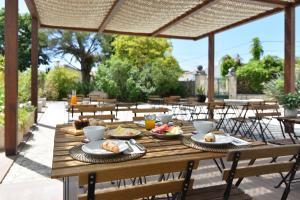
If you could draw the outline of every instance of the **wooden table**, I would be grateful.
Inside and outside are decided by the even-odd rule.
[[[297,118],[291,117],[277,117],[277,120],[281,123],[283,123],[285,129],[289,136],[292,143],[295,144],[300,142],[297,141],[299,136],[296,135],[294,129],[294,125],[296,124],[300,124],[300,117],[295,117]],[[285,138],[283,127],[281,126],[282,133]]]
[[[121,125],[124,127],[130,127],[140,129],[145,134],[141,138],[137,139],[138,142],[146,147],[147,151],[146,155],[139,159],[125,162],[106,164],[94,164],[86,163],[75,160],[69,156],[68,150],[74,146],[80,144],[84,136],[75,136],[63,133],[60,129],[69,125],[57,125],[56,130],[54,144],[53,160],[51,178],[63,178],[64,188],[64,198],[67,199],[69,194],[69,177],[73,176],[77,176],[81,173],[86,173],[102,170],[106,174],[117,174],[121,170],[125,170],[132,167],[145,166],[149,164],[157,164],[158,166],[162,164],[168,164],[172,165],[172,163],[180,161],[187,161],[194,160],[198,161],[207,159],[220,158],[226,155],[223,153],[218,153],[206,152],[190,148],[183,145],[179,139],[171,140],[162,140],[154,138],[143,128],[139,127],[135,124],[126,122],[128,123]],[[189,135],[194,129],[190,123],[182,126],[185,135]],[[120,123],[111,123],[110,128],[117,125]]]

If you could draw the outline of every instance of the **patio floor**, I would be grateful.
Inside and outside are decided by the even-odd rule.
[[[29,200],[40,199],[58,200],[62,199],[62,182],[58,180],[51,180],[49,176],[51,172],[51,168],[54,132],[56,124],[59,124],[67,122],[67,114],[64,108],[66,103],[62,102],[47,102],[47,108],[44,109],[44,113],[39,113],[39,124],[36,130],[33,131],[31,136],[23,148],[0,186],[0,198],[7,200],[20,198]],[[280,180],[278,174],[272,174],[263,176],[245,179],[241,185],[242,188],[255,199],[280,199],[283,189],[284,188],[274,189],[274,185]],[[195,180],[194,187],[201,187],[221,183],[221,176],[212,161],[203,161],[200,165],[200,169],[193,172]],[[289,199],[294,200],[299,199],[300,193],[300,184],[295,183],[292,186]],[[124,112],[123,114],[117,114],[119,118],[124,119],[128,118],[129,114]],[[280,133],[279,127],[275,124],[271,126],[275,133]]]

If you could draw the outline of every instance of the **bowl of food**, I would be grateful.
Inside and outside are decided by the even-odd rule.
[[[90,141],[95,141],[103,139],[105,131],[105,127],[103,126],[86,126],[88,127],[84,127],[83,130],[85,137]]]
[[[204,135],[214,129],[215,129],[216,125],[214,122],[210,121],[194,121],[193,123],[194,127],[196,130],[198,134],[200,134]]]
[[[74,121],[74,125],[76,129],[76,130],[80,130],[85,127],[89,126],[89,120],[84,118],[85,119],[79,119]]]
[[[172,115],[168,114],[161,114],[157,116],[159,117],[157,118],[164,124],[168,124],[171,120],[172,122]]]

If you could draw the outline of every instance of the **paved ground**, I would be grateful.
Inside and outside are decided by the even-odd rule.
[[[10,200],[19,198],[32,200],[36,199],[40,200],[42,199],[57,200],[62,199],[62,182],[57,180],[51,180],[49,177],[51,170],[54,131],[56,124],[59,124],[67,122],[68,116],[64,110],[65,104],[64,102],[47,102],[47,108],[44,109],[44,113],[39,114],[39,124],[36,130],[33,131],[31,136],[10,170],[0,187],[0,199]],[[258,177],[247,179],[242,186],[246,191],[257,199],[278,199],[282,192],[282,189],[274,189],[273,186],[279,180],[277,175],[267,175],[269,176]],[[195,186],[205,186],[213,184],[220,183],[220,174],[216,169],[215,165],[210,161],[205,161],[200,164],[200,170],[195,171],[194,174],[196,179]],[[300,184],[294,184],[290,199],[294,200],[299,199],[298,192],[300,188]],[[272,126],[272,130],[278,135],[280,135],[279,128],[275,120]],[[128,113],[118,114],[118,118],[125,120],[132,116]]]

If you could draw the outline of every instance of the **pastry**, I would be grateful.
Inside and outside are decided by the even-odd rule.
[[[120,151],[118,144],[116,142],[109,140],[106,141],[101,144],[101,148],[114,153],[119,153]]]
[[[212,133],[207,133],[204,137],[205,142],[215,142],[216,140],[216,138],[214,134]]]

